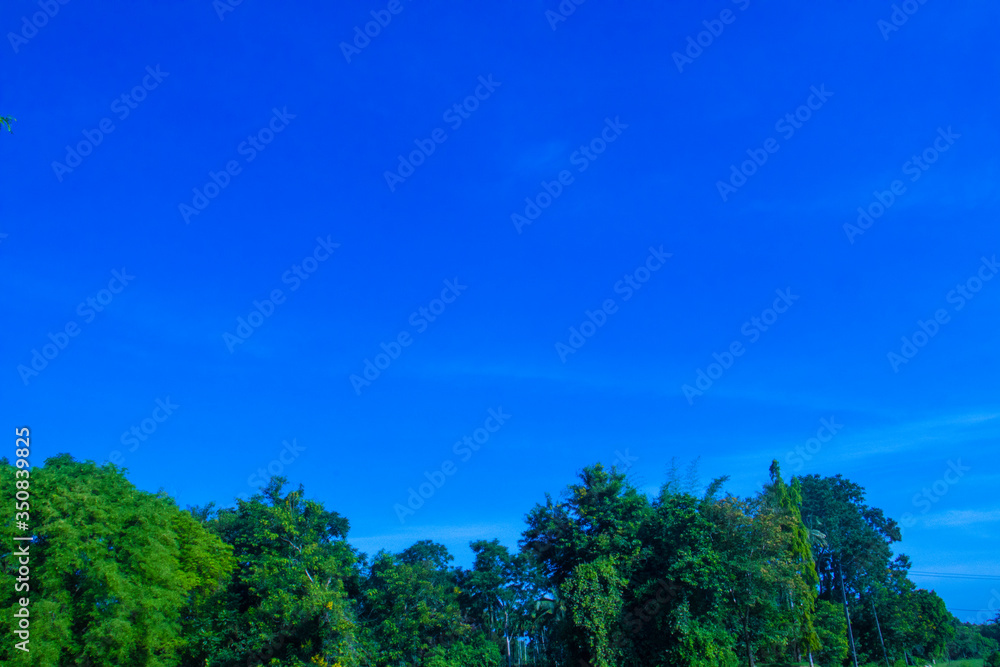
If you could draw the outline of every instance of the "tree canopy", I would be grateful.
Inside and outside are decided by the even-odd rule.
[[[0,460],[1,494],[12,504],[15,479],[31,479],[31,654],[0,645],[2,664],[180,666],[234,667],[260,665],[350,667],[594,667],[723,666],[808,662],[824,667],[867,662],[930,660],[947,655],[995,660],[998,627],[958,623],[935,592],[918,589],[909,578],[910,559],[890,548],[902,538],[895,522],[865,502],[865,489],[840,476],[783,478],[777,462],[771,465],[769,483],[748,498],[722,493],[726,478],[715,479],[700,491],[696,478],[672,473],[655,497],[642,493],[618,469],[590,465],[557,497],[549,495],[529,511],[517,550],[487,535],[472,542],[472,568],[454,567],[454,556],[442,545],[425,539],[397,553],[361,554],[347,542],[349,521],[276,476],[256,495],[224,510],[211,505],[180,510],[169,496],[140,491],[112,464],[100,466],[61,455],[28,472]],[[5,546],[0,553],[0,584],[11,597],[19,566],[12,550],[15,522],[5,518]],[[14,599],[0,606],[0,623],[13,624]]]

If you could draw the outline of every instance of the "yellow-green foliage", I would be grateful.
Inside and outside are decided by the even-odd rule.
[[[23,594],[30,599],[30,656],[14,649],[11,640],[0,645],[0,662],[5,665],[42,665],[85,664],[91,667],[128,665],[162,667],[180,664],[177,656],[186,643],[182,630],[183,611],[214,591],[233,569],[232,549],[202,527],[167,496],[138,491],[113,464],[98,468],[93,462],[80,463],[65,455],[47,460],[44,467],[30,469],[30,533],[17,530],[12,512],[3,513],[3,550],[0,554],[0,627],[11,628],[12,601]],[[34,535],[30,547],[30,591],[14,594],[16,564],[8,549],[15,535]],[[0,464],[0,505],[13,508],[15,467]]]

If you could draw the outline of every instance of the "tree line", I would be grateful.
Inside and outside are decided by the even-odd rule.
[[[398,553],[363,554],[346,542],[350,522],[276,476],[257,495],[230,508],[180,507],[166,494],[139,491],[113,463],[101,466],[63,454],[32,470],[30,593],[13,593],[19,565],[13,555],[14,512],[6,512],[0,558],[0,628],[13,628],[16,599],[30,595],[31,654],[15,650],[11,639],[0,646],[1,664],[33,665],[241,667],[263,665],[341,667],[721,667],[808,664],[820,667],[922,665],[941,658],[982,657],[989,667],[1000,667],[1000,616],[986,626],[959,623],[936,593],[917,588],[908,576],[911,561],[890,548],[902,538],[897,523],[866,503],[864,488],[840,476],[782,478],[777,461],[770,466],[770,481],[751,498],[723,494],[724,476],[701,488],[694,472],[671,471],[656,497],[641,492],[621,471],[598,464],[584,469],[557,499],[548,494],[529,513],[516,551],[487,536],[471,543],[473,567],[455,567],[446,547],[425,539]],[[8,508],[14,504],[14,467],[4,458],[0,462],[0,491]]]

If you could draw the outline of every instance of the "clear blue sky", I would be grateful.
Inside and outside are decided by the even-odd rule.
[[[978,283],[1000,250],[995,27],[1000,11],[994,3],[931,0],[894,26],[892,3],[703,2],[687,8],[588,1],[558,21],[556,0],[468,5],[427,1],[214,5],[210,0],[55,4],[29,28],[38,3],[11,0],[1,10],[0,113],[17,117],[13,135],[4,134],[0,264],[4,286],[3,422],[33,427],[35,463],[61,451],[100,462],[116,455],[140,488],[169,490],[183,506],[251,493],[256,471],[283,456],[282,473],[352,521],[352,541],[368,552],[435,538],[468,564],[468,540],[495,536],[515,545],[525,512],[588,464],[628,459],[636,483],[653,491],[664,479],[671,457],[700,458],[703,479],[730,473],[729,491],[749,495],[763,483],[774,457],[791,473],[842,474],[868,488],[871,503],[910,523],[901,546],[920,571],[1000,576],[998,480],[1000,279]],[[959,610],[1000,606],[1000,580],[915,578]],[[448,460],[452,475],[403,523],[394,508]],[[859,207],[880,212],[876,194],[889,206],[856,229]],[[388,366],[363,385],[366,360]],[[839,425],[812,444],[823,418]]]

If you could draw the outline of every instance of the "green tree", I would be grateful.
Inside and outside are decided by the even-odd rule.
[[[850,606],[859,593],[870,586],[873,573],[884,573],[891,558],[890,545],[902,538],[896,521],[884,516],[882,510],[866,505],[864,488],[840,476],[821,478],[816,474],[800,478],[803,499],[801,513],[808,527],[825,533],[825,540],[814,542],[813,553],[820,581],[820,598],[832,601],[838,601],[842,604],[847,626],[847,635],[855,667],[859,664],[850,617]]]
[[[719,503],[714,497],[726,479],[720,478],[711,483],[702,499],[693,495],[694,483],[681,487],[675,474],[661,489],[640,534],[643,546],[639,565],[631,577],[626,593],[626,612],[623,618],[626,639],[625,664],[636,667],[663,664],[699,667],[736,665],[734,635],[726,629],[726,600],[733,584],[727,577],[728,565],[716,542],[721,536],[715,520]]]
[[[817,600],[814,617],[814,626],[820,646],[816,653],[819,664],[825,667],[840,667],[851,653],[847,638],[847,623],[840,605],[826,600]]]
[[[996,617],[985,624],[980,626],[980,632],[984,637],[991,638],[1000,642],[1000,613],[998,613]]]
[[[15,118],[8,116],[0,116],[0,128],[6,127],[9,133],[12,133],[12,122],[16,122]]]
[[[491,541],[481,540],[472,542],[470,546],[474,554],[473,570],[459,573],[459,587],[463,590],[462,603],[476,625],[484,630],[497,643],[510,666],[513,654],[512,644],[529,632],[531,624],[531,613],[534,603],[543,593],[531,571],[526,557],[522,554],[513,555],[495,539]]]
[[[1000,650],[997,641],[982,634],[980,626],[968,623],[960,623],[957,619],[953,619],[952,624],[955,630],[955,636],[947,643],[947,653],[950,658],[985,658]]]
[[[181,511],[168,496],[138,491],[115,466],[80,463],[63,454],[35,470],[18,469],[0,460],[0,498],[14,504],[15,481],[32,496],[30,519],[9,516],[0,521],[6,536],[0,551],[0,585],[8,591],[0,622],[11,626],[19,563],[14,536],[30,536],[31,661],[10,642],[0,646],[2,664],[247,667],[514,667],[530,660],[532,667],[729,667],[740,664],[799,662],[805,653],[822,667],[840,667],[848,657],[880,663],[928,662],[943,657],[986,657],[997,648],[1000,626],[960,624],[933,591],[918,590],[908,576],[911,561],[902,553],[891,560],[890,544],[900,537],[895,523],[864,503],[864,489],[840,477],[795,477],[786,485],[775,462],[769,483],[751,498],[719,497],[725,478],[715,479],[699,497],[693,466],[684,481],[675,471],[653,499],[641,493],[618,471],[598,465],[584,469],[558,503],[549,496],[529,512],[519,554],[513,554],[496,539],[472,541],[473,568],[454,568],[446,547],[425,539],[395,555],[382,551],[369,560],[346,543],[349,521],[274,477],[260,495],[218,512],[213,505]],[[15,522],[22,519],[32,527],[27,534]]]
[[[30,589],[23,594],[30,599],[31,628],[30,655],[16,649],[9,640],[0,645],[0,662],[6,665],[86,665],[97,667],[128,665],[155,667],[178,665],[187,641],[185,636],[186,618],[212,594],[233,568],[232,550],[164,495],[138,491],[114,465],[97,466],[92,462],[79,462],[65,454],[46,460],[44,467],[18,471],[4,459],[0,460],[0,496],[5,507],[14,507],[15,479],[30,482]],[[15,527],[11,511],[3,517],[3,536],[0,550],[0,588],[5,596],[0,607],[0,626],[13,627],[12,606],[19,558],[12,552],[13,537],[27,535]]]
[[[388,667],[421,667],[434,661],[441,665],[457,665],[461,655],[473,654],[486,664],[499,664],[500,656],[495,646],[483,643],[485,636],[463,620],[460,602],[462,591],[458,586],[457,573],[448,566],[453,559],[444,546],[426,540],[417,543],[396,556],[383,551],[376,555],[362,584],[360,620],[365,630],[371,664]]]
[[[595,560],[578,565],[560,587],[561,596],[570,611],[572,622],[568,634],[573,647],[578,648],[590,667],[614,667],[620,663],[621,654],[619,622],[623,605],[623,590],[627,582],[621,575],[619,565],[613,557],[603,556]]]
[[[649,513],[649,499],[629,484],[624,474],[614,469],[606,470],[601,463],[583,470],[579,476],[581,484],[570,485],[565,502],[556,503],[546,494],[546,504],[536,506],[527,516],[527,526],[521,541],[523,547],[534,554],[544,573],[556,586],[561,585],[580,564],[591,562],[603,556],[624,556],[637,554],[641,545],[638,536],[639,528]]]
[[[909,641],[916,654],[929,659],[938,659],[944,657],[947,643],[954,635],[955,631],[951,621],[953,617],[947,610],[944,602],[935,592],[918,589],[909,596],[911,618],[913,622],[910,633]]]
[[[569,486],[566,501],[556,503],[547,495],[545,504],[536,506],[527,516],[528,527],[523,533],[521,545],[546,578],[564,606],[563,622],[557,633],[571,640],[566,643],[569,660],[597,661],[605,660],[616,651],[609,643],[614,635],[608,624],[621,615],[623,602],[621,588],[630,576],[641,550],[640,529],[650,514],[649,499],[628,483],[624,473],[598,465],[584,469],[579,475],[580,483]]]
[[[717,531],[715,545],[727,565],[723,580],[727,589],[724,605],[728,611],[729,626],[738,638],[742,655],[750,667],[756,664],[758,649],[780,647],[787,642],[786,631],[797,629],[797,624],[785,614],[787,607],[784,592],[790,582],[794,565],[788,557],[788,546],[782,532],[782,514],[771,511],[762,496],[746,500],[730,497],[716,504],[712,509],[712,519]]]
[[[200,608],[195,643],[188,655],[192,664],[201,664],[206,660],[214,667],[268,664],[273,657],[290,666],[310,664],[312,660],[349,667],[362,664],[363,656],[349,595],[357,587],[356,554],[345,540],[349,527],[348,521],[337,513],[325,510],[321,503],[305,499],[303,488],[283,494],[285,478],[275,477],[261,493],[215,515],[211,508],[193,510],[211,531],[233,547],[237,567],[226,590]]]
[[[788,606],[785,615],[789,621],[781,621],[781,627],[788,628],[784,634],[793,649],[793,660],[799,662],[803,653],[809,654],[818,647],[818,640],[813,625],[813,616],[819,580],[812,552],[812,535],[802,518],[801,511],[802,500],[801,481],[794,477],[790,485],[783,483],[778,462],[774,460],[770,469],[771,483],[764,489],[764,497],[772,512],[777,513],[786,559],[779,559],[785,565],[782,569],[783,579],[779,584],[783,601]]]

